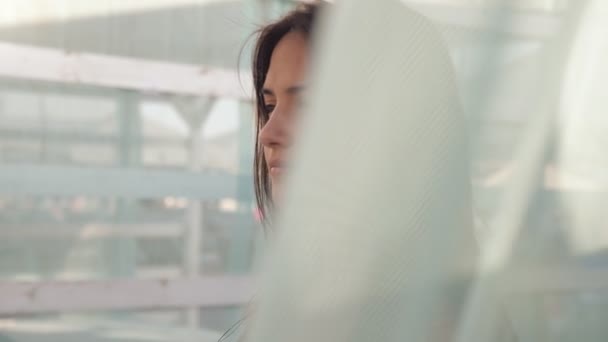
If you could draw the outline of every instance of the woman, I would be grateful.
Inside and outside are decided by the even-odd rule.
[[[256,136],[254,158],[254,176],[256,201],[264,222],[268,223],[270,212],[275,203],[279,202],[283,186],[282,181],[288,164],[289,150],[292,143],[298,108],[304,88],[310,56],[310,39],[316,18],[322,3],[302,4],[277,21],[266,26],[259,31],[253,59],[253,78],[255,93],[256,119]]]
[[[270,223],[273,209],[280,198],[283,188],[283,179],[288,163],[297,117],[297,112],[304,90],[310,56],[310,37],[320,9],[325,6],[323,2],[313,2],[299,5],[280,19],[261,28],[257,33],[252,66],[255,97],[255,113],[256,121],[254,163],[254,187],[257,205],[263,223],[267,228]],[[241,320],[225,333],[219,341],[225,341],[244,322]]]
[[[412,30],[405,28],[403,43],[398,54],[386,53],[389,57],[387,65],[408,59],[400,53],[408,53],[407,44],[420,48],[413,58],[428,54],[429,62],[423,59],[413,60],[421,66],[402,74],[404,82],[411,75],[434,78],[429,84],[435,84],[441,90],[441,86],[447,89],[443,98],[420,98],[415,88],[409,93],[412,105],[428,109],[429,119],[422,119],[406,106],[402,114],[375,125],[376,135],[389,126],[393,137],[398,136],[401,125],[413,124],[427,132],[426,137],[416,138],[412,136],[404,140],[388,139],[377,146],[388,143],[388,148],[371,151],[383,156],[376,160],[389,161],[378,165],[363,164],[370,167],[350,173],[351,179],[361,180],[358,176],[368,177],[361,183],[353,184],[366,186],[370,191],[354,195],[364,199],[358,203],[374,203],[376,211],[367,216],[375,218],[369,221],[371,225],[381,222],[388,215],[394,222],[378,226],[386,229],[374,235],[373,230],[358,230],[358,223],[351,220],[352,208],[340,207],[339,202],[326,203],[331,212],[341,219],[336,221],[337,226],[351,223],[355,233],[371,238],[362,243],[360,249],[348,249],[345,257],[350,258],[356,255],[368,268],[360,270],[353,268],[339,274],[333,273],[331,267],[309,273],[296,285],[312,296],[299,298],[321,298],[317,295],[329,295],[335,305],[326,308],[321,300],[319,310],[303,311],[296,307],[293,311],[273,310],[278,316],[276,321],[286,318],[279,315],[284,314],[292,320],[280,322],[274,337],[294,334],[303,340],[331,340],[336,341],[355,340],[344,336],[356,333],[357,339],[370,333],[374,336],[384,333],[394,326],[388,320],[374,325],[366,319],[367,311],[360,309],[384,310],[389,304],[386,298],[393,298],[399,301],[393,308],[408,302],[407,291],[414,291],[403,278],[386,292],[384,285],[392,281],[390,270],[397,268],[404,272],[413,266],[398,260],[408,261],[408,248],[413,251],[412,256],[425,254],[419,247],[442,238],[435,229],[432,235],[424,233],[423,245],[415,246],[417,238],[412,238],[405,228],[411,218],[408,210],[388,212],[389,208],[394,208],[395,202],[388,201],[386,194],[401,196],[394,189],[408,191],[408,184],[402,182],[397,188],[389,184],[395,173],[422,170],[426,167],[435,167],[439,181],[428,190],[416,177],[424,178],[427,174],[411,172],[417,191],[425,192],[423,197],[413,200],[412,208],[419,209],[421,214],[415,223],[420,227],[441,225],[446,221],[437,211],[443,209],[446,218],[454,219],[450,225],[464,227],[463,234],[457,230],[451,231],[449,235],[461,235],[456,239],[469,246],[472,225],[466,163],[462,157],[464,142],[464,120],[457,104],[457,93],[451,81],[451,69],[447,53],[431,25],[412,12],[407,12],[405,17],[412,20]],[[295,130],[298,123],[298,111],[301,99],[305,90],[310,58],[310,39],[321,5],[314,3],[300,5],[293,11],[260,31],[254,53],[253,68],[257,121],[254,166],[256,199],[265,224],[269,224],[277,205],[281,205],[284,192],[284,175],[290,163]],[[448,278],[445,283],[446,289],[436,289],[450,299],[440,299],[434,308],[442,317],[432,323],[437,328],[432,341],[447,341],[457,323],[470,273],[453,276],[446,271],[442,274]],[[342,282],[351,275],[360,276],[369,270],[378,271],[373,277],[363,278],[356,288],[352,287],[347,296],[335,295],[332,283]],[[423,167],[389,164],[393,161],[403,161],[411,157],[402,151],[411,151],[412,161],[431,162]],[[423,155],[416,151],[428,139],[440,141],[434,145],[440,150],[429,149],[431,156]],[[447,266],[453,268],[462,260],[466,264],[464,272],[470,272],[470,249],[465,257]],[[339,183],[352,195],[358,188],[347,182],[335,182],[330,179],[328,185]],[[327,250],[332,247],[327,241],[323,241],[323,247],[318,247],[316,255],[334,255]],[[366,172],[372,170],[372,177],[387,175],[387,181],[380,180],[377,187]],[[450,163],[458,164],[456,173],[449,173],[443,167]],[[376,246],[381,246],[390,235],[397,237],[390,246],[384,245],[381,250]],[[327,220],[322,222],[316,221],[310,227],[332,226]],[[349,225],[330,235],[343,234],[348,235]],[[430,40],[420,43],[421,34],[429,33]],[[391,141],[406,141],[407,146],[390,145]],[[344,266],[341,260],[325,260],[330,264]],[[364,140],[371,139],[365,130],[358,135]],[[445,198],[458,194],[463,194],[454,202]],[[445,75],[435,74],[433,70],[437,65]],[[368,161],[369,153],[361,153],[361,160]],[[323,201],[335,193],[313,199]],[[395,1],[396,10],[401,10],[402,5]],[[448,188],[458,190],[447,196]],[[377,197],[362,198],[373,192]],[[443,119],[447,125],[434,125]],[[313,331],[306,329],[313,326],[320,328]],[[404,197],[415,197],[413,191]],[[354,322],[366,322],[355,327]],[[436,113],[439,121],[431,119]],[[409,240],[410,245],[399,242]],[[345,174],[352,170],[340,170]],[[367,244],[373,240],[379,244]],[[283,265],[284,270],[292,265]],[[399,232],[401,222],[404,229]],[[446,258],[454,247],[450,247]],[[428,89],[421,92],[433,93]],[[298,248],[298,255],[304,256]],[[370,328],[363,331],[362,326]],[[387,103],[393,99],[387,97]]]

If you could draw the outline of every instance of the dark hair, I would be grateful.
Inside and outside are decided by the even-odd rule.
[[[252,69],[255,98],[255,115],[256,119],[254,165],[254,187],[256,200],[263,222],[267,222],[269,211],[272,207],[271,188],[267,166],[265,160],[263,148],[259,140],[259,133],[269,119],[269,115],[265,110],[263,88],[269,67],[272,54],[276,46],[285,35],[291,32],[299,32],[309,37],[314,27],[314,23],[319,9],[325,3],[320,0],[307,3],[302,3],[279,19],[260,28],[256,33],[256,42],[253,53]],[[224,341],[236,330],[240,328],[246,318],[246,316],[237,322],[220,337],[219,342]]]
[[[253,54],[252,72],[255,95],[255,112],[256,120],[254,162],[254,181],[256,202],[263,221],[268,222],[268,212],[272,208],[271,187],[263,147],[259,139],[259,133],[269,119],[269,115],[265,110],[263,88],[269,68],[272,54],[276,46],[285,35],[291,32],[298,32],[310,37],[319,8],[324,2],[316,1],[317,2],[299,4],[296,8],[277,20],[261,28],[257,33],[257,39]]]

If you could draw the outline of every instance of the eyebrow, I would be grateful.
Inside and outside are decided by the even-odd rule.
[[[296,86],[292,86],[287,88],[286,92],[289,94],[295,94],[300,92],[306,87],[303,85],[298,85]],[[275,96],[275,95],[274,91],[268,88],[263,88],[262,93],[265,95]]]

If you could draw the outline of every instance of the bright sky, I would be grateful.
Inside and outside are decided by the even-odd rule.
[[[229,1],[227,0],[134,0],[126,1],[122,0],[118,1],[60,0],[2,0],[0,3],[0,27],[12,26],[53,21],[62,21],[68,19],[76,19],[90,17],[121,14],[132,12],[152,10],[175,7],[186,5],[197,5],[214,2]]]

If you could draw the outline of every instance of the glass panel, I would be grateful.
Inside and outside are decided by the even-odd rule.
[[[221,84],[237,84],[239,62],[242,75],[249,74],[250,46],[244,47],[247,38],[256,25],[290,6],[283,1],[266,2],[269,7],[255,1],[200,1],[96,2],[66,1],[48,6],[35,1],[8,1],[0,3],[0,46],[10,52],[31,51],[24,55],[2,57],[2,63],[26,62],[16,73],[2,69],[0,82],[0,287],[71,283],[86,291],[98,281],[113,287],[118,280],[211,281],[228,279],[225,288],[212,287],[217,293],[204,294],[211,304],[166,303],[172,310],[152,312],[133,307],[116,313],[113,309],[81,313],[74,298],[75,310],[40,309],[40,302],[14,314],[0,303],[0,340],[32,341],[42,338],[54,340],[137,341],[216,341],[222,333],[240,319],[242,307],[248,304],[250,292],[236,283],[250,276],[261,229],[254,216],[252,183],[253,109],[249,98],[225,91]],[[210,83],[206,73],[215,68],[228,76]],[[159,91],[152,84],[166,81],[176,88]],[[159,75],[146,75],[142,70],[161,70]],[[159,299],[142,294],[143,301]]]

